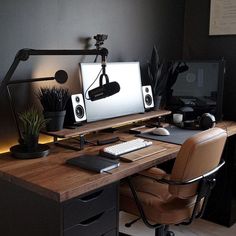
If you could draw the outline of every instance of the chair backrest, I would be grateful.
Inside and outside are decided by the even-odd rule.
[[[216,167],[217,167],[220,161],[221,157],[227,137],[227,133],[223,129],[217,128],[212,128],[205,131],[199,133],[191,137],[184,142],[178,154],[173,167],[171,175],[171,180],[180,181],[186,181],[197,177],[205,174]],[[191,197],[196,195],[197,189],[197,184],[191,184],[187,185],[169,185],[169,192],[175,196],[183,199]]]

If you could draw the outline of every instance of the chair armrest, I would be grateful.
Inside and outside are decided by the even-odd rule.
[[[161,171],[163,170],[161,170],[157,168],[152,168],[145,171],[139,172],[138,174],[146,176],[146,177],[154,180],[158,182],[163,184],[176,185],[186,185],[194,183],[199,181],[204,178],[206,178],[211,175],[215,174],[225,163],[226,162],[222,159],[217,167],[215,168],[203,175],[196,177],[192,179],[186,180],[185,181],[171,180],[166,178],[162,178],[164,177],[164,174],[161,175],[162,171],[159,175],[153,173],[152,169],[156,169]],[[167,173],[166,176],[168,176]],[[163,172],[165,173],[164,170]]]
[[[155,180],[163,179],[163,178],[167,179],[169,175],[163,170],[155,167],[139,172],[138,175],[139,175],[151,178],[152,179],[157,179]]]

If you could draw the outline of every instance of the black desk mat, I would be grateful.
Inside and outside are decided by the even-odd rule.
[[[175,144],[183,144],[185,140],[194,135],[202,131],[200,130],[196,130],[182,129],[175,126],[171,126],[166,128],[169,132],[171,134],[167,136],[163,136],[155,135],[151,133],[138,134],[137,136],[139,137],[146,138],[159,141],[162,141]]]

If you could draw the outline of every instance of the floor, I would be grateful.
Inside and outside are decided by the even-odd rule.
[[[180,226],[175,226],[171,227],[171,230],[174,231],[176,236],[236,236],[236,224],[235,224],[229,228],[210,222],[200,219],[196,219],[191,225],[187,226],[182,225]],[[138,221],[129,228],[125,227],[125,223],[129,222],[138,217],[122,212],[120,212],[120,225],[119,229],[122,233],[133,236],[154,236],[154,230],[148,228],[143,224],[141,220]]]

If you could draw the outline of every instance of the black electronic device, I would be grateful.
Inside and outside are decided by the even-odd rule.
[[[118,160],[114,160],[108,159],[104,157],[93,155],[85,155],[77,157],[70,159],[65,162],[72,165],[78,166],[82,168],[100,173],[108,171],[118,167],[120,164]]]
[[[188,106],[183,106],[182,108],[181,106],[177,112],[178,113],[183,114],[183,121],[190,120],[191,120],[195,119],[195,115],[194,110],[192,107]]]
[[[84,102],[83,95],[81,94],[73,94],[75,95],[71,95],[71,96],[67,103],[66,108],[65,125],[73,125],[80,124],[81,122],[86,120],[86,114]]]
[[[104,145],[117,142],[118,141],[120,141],[120,138],[118,137],[113,137],[109,139],[99,140],[97,140],[97,145]]]
[[[211,128],[213,128],[215,125],[216,121],[214,115],[213,115],[209,113],[205,113],[200,117],[199,124],[200,128],[204,130]]]
[[[224,80],[225,66],[225,62],[222,58],[222,60],[187,60],[177,61],[173,63],[173,68],[168,78],[167,89],[167,109],[171,110],[175,113],[182,107],[192,107],[194,116],[193,118],[195,119],[205,113],[210,113],[214,115],[217,121],[222,120],[222,110],[223,92]]]
[[[89,91],[88,92],[89,97],[91,101],[95,101],[101,99],[111,96],[119,92],[120,90],[120,86],[117,82],[113,81],[114,82],[108,82],[105,84],[104,85],[100,84],[99,87],[97,87]]]
[[[178,127],[186,129],[199,130],[197,129],[204,130],[215,127],[216,121],[216,120],[214,115],[209,113],[205,113],[195,119],[183,120],[184,121],[178,124],[174,124]]]

